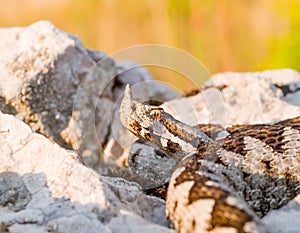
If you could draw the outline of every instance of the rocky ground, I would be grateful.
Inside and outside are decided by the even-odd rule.
[[[167,225],[164,210],[164,201],[144,194],[140,185],[122,178],[104,176],[107,167],[117,168],[125,163],[129,148],[133,140],[121,125],[118,117],[118,106],[126,84],[129,83],[133,86],[134,98],[143,101],[153,99],[159,102],[164,102],[163,107],[179,119],[191,125],[198,123],[218,123],[224,126],[235,124],[269,122],[276,121],[300,115],[300,73],[287,69],[250,73],[225,73],[214,75],[203,86],[201,91],[195,95],[181,98],[167,86],[156,83],[147,70],[132,62],[115,61],[102,52],[86,49],[78,38],[58,29],[48,22],[41,21],[24,28],[4,28],[0,29],[0,128],[0,232],[106,232],[110,233],[143,232],[174,232]],[[279,210],[271,211],[263,220],[271,232],[297,232],[300,228],[300,195]],[[82,158],[86,165],[82,165]]]

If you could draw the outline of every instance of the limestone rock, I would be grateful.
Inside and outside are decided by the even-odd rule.
[[[202,123],[217,123],[226,126],[237,124],[248,124],[274,122],[294,117],[300,115],[300,100],[299,96],[300,74],[294,70],[286,69],[277,70],[261,72],[245,73],[236,73],[230,72],[213,75],[209,80],[205,82],[199,94],[186,98],[181,98],[164,103],[163,107],[170,113],[177,115],[178,119],[191,125]]]
[[[35,133],[21,121],[10,115],[0,113],[0,221],[1,231],[18,232],[104,232],[108,233],[119,232],[142,232],[173,232],[167,228],[164,210],[164,202],[154,197],[149,197],[142,193],[140,186],[135,183],[127,181],[121,178],[112,178],[100,176],[92,170],[79,162],[78,155],[73,152],[64,149],[39,134]]]
[[[103,54],[98,54],[98,58],[102,56],[102,62],[98,65],[88,51],[84,48],[79,39],[54,27],[50,22],[45,21],[41,21],[24,28],[18,28],[0,29],[0,49],[5,56],[1,56],[0,61],[0,95],[8,106],[12,106],[16,111],[15,115],[27,123],[33,130],[41,133],[65,147],[75,149],[84,152],[85,147],[83,138],[88,138],[89,132],[83,131],[88,123],[89,117],[83,114],[79,116],[78,123],[75,128],[69,129],[70,125],[74,102],[76,95],[78,89],[87,74],[89,74],[88,78],[96,86],[108,80],[113,78],[115,71],[114,62]],[[85,98],[78,101],[75,110],[79,108],[83,112],[90,113],[98,93],[91,93],[89,101]],[[90,150],[91,157],[98,162],[99,152],[92,148],[86,148]],[[100,142],[104,142],[104,138],[98,138]]]
[[[147,70],[133,63],[116,62],[102,52],[86,49],[78,38],[60,30],[47,21],[41,21],[24,28],[0,28],[0,52],[6,56],[0,56],[0,111],[15,115],[28,124],[35,131],[40,133],[53,140],[63,147],[79,151],[88,165],[94,167],[99,166],[101,161],[99,161],[100,155],[109,142],[115,139],[110,129],[112,126],[113,110],[118,107],[115,103],[127,83],[134,84],[138,82],[151,81],[152,77]],[[172,92],[165,89],[163,93],[163,102],[173,97]],[[150,95],[158,95],[154,88],[152,92],[140,91],[147,98],[151,98]],[[118,125],[114,127],[116,135],[125,130],[122,126]],[[123,154],[123,147],[114,143],[118,149],[115,154]],[[111,154],[109,150],[105,149],[106,153]]]
[[[300,195],[299,195],[293,200],[292,200],[285,206],[277,210],[274,210],[269,213],[263,218],[263,222],[265,223],[269,231],[269,232],[276,233],[295,233],[299,232],[300,226],[299,220],[300,218]]]

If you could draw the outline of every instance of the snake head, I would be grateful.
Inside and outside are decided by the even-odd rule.
[[[162,108],[152,106],[147,104],[143,104],[132,100],[132,96],[129,84],[126,87],[123,99],[120,106],[120,119],[123,125],[127,128],[133,133],[140,138],[148,141],[152,141],[151,138],[151,134],[153,130],[156,131],[162,128],[157,126],[157,122],[161,120],[163,112]]]
[[[140,103],[133,101],[129,85],[127,85],[125,91],[124,97],[120,107],[120,119],[123,125],[139,138],[152,143],[155,147],[164,151],[173,156],[177,156],[178,155],[183,156],[187,154],[194,153],[200,143],[207,143],[211,141],[205,134],[194,127],[185,124],[179,121],[163,110],[163,108]]]

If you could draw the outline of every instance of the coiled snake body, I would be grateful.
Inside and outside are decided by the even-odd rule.
[[[121,121],[129,130],[139,137],[150,142],[161,150],[180,161],[170,180],[166,201],[166,213],[168,218],[177,231],[181,233],[211,232],[262,233],[267,231],[260,218],[270,211],[283,205],[300,193],[300,117],[298,117],[273,124],[252,125],[229,130],[229,135],[221,139],[213,140],[198,128],[187,125],[175,119],[161,108],[139,103],[131,100],[131,93],[127,86],[120,110]]]

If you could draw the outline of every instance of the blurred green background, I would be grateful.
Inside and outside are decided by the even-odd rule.
[[[152,43],[168,45],[181,49],[191,54],[203,63],[211,73],[226,71],[255,71],[287,67],[300,70],[300,45],[300,0],[177,0],[50,0],[0,0],[0,27],[25,26],[42,19],[50,20],[58,27],[80,37],[86,47],[104,51],[109,54],[130,46],[141,44]],[[158,79],[180,79],[178,74],[168,71],[161,72],[161,68],[149,68]],[[184,85],[190,85],[184,82],[178,81],[180,88]],[[194,77],[194,79],[201,79],[201,77]]]

